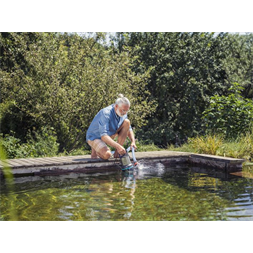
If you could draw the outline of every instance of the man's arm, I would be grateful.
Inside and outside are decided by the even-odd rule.
[[[102,142],[103,141],[110,146],[113,147],[117,150],[118,154],[122,155],[126,153],[126,152],[125,148],[118,143],[113,140],[110,136],[106,135],[105,135],[101,137]]]
[[[135,142],[135,139],[133,131],[129,131],[128,134],[128,136],[131,142],[131,144],[130,148],[134,147],[134,149],[137,149]]]

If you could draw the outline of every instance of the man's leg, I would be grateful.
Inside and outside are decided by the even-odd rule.
[[[108,147],[102,140],[98,139],[97,139],[93,141],[88,141],[88,143],[91,147],[92,149],[91,158],[97,158],[99,157],[106,160],[110,158],[111,157],[111,153],[109,148]]]
[[[124,143],[128,135],[129,130],[130,126],[130,121],[127,119],[125,119],[123,123],[120,128],[119,128],[117,132],[118,136],[118,138],[117,142],[121,145],[123,146]],[[118,151],[117,153],[117,149],[114,154],[114,158],[118,158],[119,156]]]
[[[112,155],[108,147],[107,148],[103,148],[98,152],[97,153],[98,156],[103,159],[108,160],[111,156]]]
[[[119,129],[118,134],[118,138],[117,142],[121,145],[123,146],[124,143],[128,135],[129,130],[130,126],[130,121],[127,119],[125,119],[123,123]]]
[[[91,157],[93,159],[98,158],[97,152],[96,152],[94,148],[92,148]]]

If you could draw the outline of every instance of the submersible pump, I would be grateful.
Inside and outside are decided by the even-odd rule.
[[[134,147],[132,147],[132,153],[133,161],[134,163],[131,162],[130,158],[128,153],[130,149],[130,146],[126,151],[126,153],[124,155],[120,156],[121,164],[122,167],[121,168],[123,171],[132,169],[133,168],[138,164],[136,159],[135,156],[134,151]]]

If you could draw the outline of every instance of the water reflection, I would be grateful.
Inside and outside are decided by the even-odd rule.
[[[160,163],[151,165],[143,162],[138,169],[124,172],[120,171],[94,174],[78,174],[74,173],[58,176],[31,177],[15,178],[15,187],[14,197],[19,220],[253,220],[253,180],[232,175],[223,174],[219,171],[195,167],[167,167]],[[1,213],[4,220],[9,220],[8,207],[8,198],[4,184],[1,184]]]

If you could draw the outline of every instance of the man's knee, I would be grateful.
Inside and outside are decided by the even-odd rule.
[[[111,153],[110,150],[106,149],[102,149],[98,154],[100,158],[101,157],[103,159],[107,160],[111,157]]]
[[[107,151],[104,155],[103,159],[108,160],[111,156],[111,152],[109,151]]]
[[[123,123],[126,127],[130,127],[130,120],[129,119],[125,119]]]

